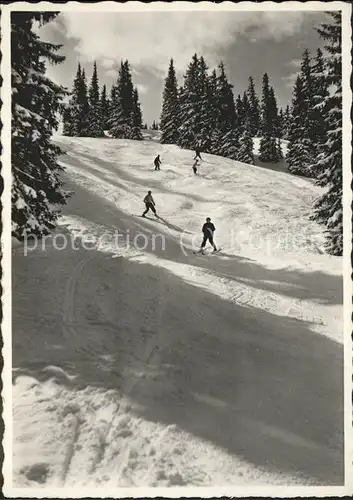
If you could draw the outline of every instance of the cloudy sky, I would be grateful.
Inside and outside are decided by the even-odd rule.
[[[234,94],[243,93],[247,86],[248,77],[252,74],[259,94],[263,72],[268,72],[280,105],[284,106],[290,102],[293,82],[298,70],[302,53],[306,47],[313,52],[324,44],[313,27],[327,18],[323,12],[284,11],[280,12],[213,11],[161,12],[66,12],[60,13],[56,20],[39,29],[41,39],[63,45],[60,53],[66,56],[65,62],[55,67],[49,67],[48,72],[55,81],[71,89],[78,62],[85,68],[87,77],[91,78],[93,62],[97,61],[100,84],[106,83],[109,89],[116,78],[121,59],[128,59],[132,67],[134,84],[138,87],[145,121],[149,124],[154,120],[159,120],[163,85],[170,58],[174,59],[179,82],[194,52],[204,56],[209,67],[214,67],[223,59],[229,79],[234,86]]]

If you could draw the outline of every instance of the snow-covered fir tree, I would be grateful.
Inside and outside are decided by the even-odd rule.
[[[100,104],[102,119],[103,125],[103,129],[106,130],[108,129],[108,123],[110,111],[110,102],[107,96],[107,94],[106,85],[103,85],[100,98]]]
[[[199,60],[198,59],[197,54],[193,54],[192,60],[189,64],[185,74],[183,87],[179,96],[180,108],[180,119],[179,121],[180,125],[178,131],[179,135],[178,140],[178,145],[184,148],[196,148],[197,122],[197,111],[196,107],[199,97],[197,94],[197,81]]]
[[[140,130],[143,126],[143,120],[140,102],[139,103],[139,98],[138,89],[134,87],[133,98],[133,124],[134,126],[139,128]]]
[[[63,105],[62,119],[63,121],[63,135],[66,136],[73,136],[73,128],[71,114],[69,105]]]
[[[102,110],[100,101],[98,77],[97,68],[96,62],[94,62],[93,73],[89,90],[89,111],[88,116],[87,135],[91,137],[104,137],[104,128]]]
[[[137,140],[143,140],[142,131],[141,133],[142,123],[142,116],[141,107],[139,101],[139,97],[137,88],[135,88],[133,92],[133,107],[131,119],[132,124],[132,128],[130,136],[130,139]]]
[[[142,116],[139,102],[137,89],[134,89],[131,74],[129,62],[127,60],[121,62],[118,74],[118,78],[116,84],[112,86],[111,93],[109,117],[107,124],[110,135],[115,138],[142,140],[141,128],[142,126]]]
[[[342,195],[343,184],[342,167],[342,92],[341,33],[341,12],[330,12],[331,22],[323,23],[317,28],[319,35],[326,41],[325,48],[328,53],[324,58],[324,65],[322,77],[327,79],[327,84],[330,88],[330,92],[321,103],[325,113],[325,122],[327,129],[327,140],[320,145],[317,166],[317,183],[326,189],[324,193],[316,202],[314,208],[314,218],[325,225],[327,230],[327,249],[329,253],[340,256],[343,252],[343,218]]]
[[[283,139],[284,139],[288,140],[289,136],[289,132],[291,123],[291,109],[289,105],[287,105],[285,111],[283,115],[283,128],[282,135]]]
[[[129,137],[131,133],[131,128],[130,124],[127,124],[123,111],[119,94],[117,88],[113,86],[111,93],[111,98],[110,113],[109,118],[107,124],[110,136],[114,138],[125,139]]]
[[[209,148],[209,152],[216,155],[220,154],[220,151],[222,139],[222,134],[221,130],[222,120],[220,106],[220,95],[218,85],[218,79],[217,74],[215,69],[214,69],[208,79],[207,85],[209,114],[211,118],[212,127]]]
[[[261,116],[260,109],[259,100],[256,94],[254,82],[252,77],[250,75],[249,79],[249,83],[247,93],[249,104],[250,134],[254,137],[259,134],[261,125]]]
[[[288,149],[287,161],[288,165],[288,169],[290,173],[307,177],[311,177],[310,171],[308,170],[308,166],[311,165],[314,160],[312,142],[305,129],[305,135],[295,142],[294,143],[290,142]]]
[[[83,68],[82,72],[80,86],[79,91],[80,113],[81,120],[80,125],[80,136],[87,136],[89,124],[89,105],[88,94],[87,83],[86,78],[85,71]]]
[[[278,115],[278,137],[281,138],[283,137],[285,130],[285,117],[283,109],[284,108],[280,108]]]
[[[237,126],[239,136],[242,134],[245,129],[246,119],[247,121],[246,109],[245,111],[243,100],[239,93],[238,95],[235,103],[236,109],[236,128]]]
[[[173,58],[171,59],[168,71],[168,74],[165,80],[163,95],[163,101],[160,122],[161,137],[160,142],[164,144],[177,144],[178,140],[179,116],[180,116],[177,81],[175,71]]]
[[[219,75],[217,79],[217,87],[216,100],[214,104],[215,109],[214,114],[217,119],[218,123],[215,130],[214,135],[218,140],[218,148],[213,152],[230,158],[236,158],[236,154],[239,147],[239,131],[236,127],[236,111],[233,90],[233,85],[229,83],[223,62],[218,65]]]
[[[325,119],[325,114],[324,104],[329,95],[328,86],[329,88],[328,80],[325,73],[325,65],[322,51],[318,48],[316,56],[313,62],[312,71],[312,106],[313,104],[312,113],[312,119],[314,135],[313,140],[316,147],[316,155],[321,145],[326,142],[327,126]],[[315,169],[312,176],[316,177]]]
[[[312,62],[311,56],[307,48],[303,54],[300,76],[301,84],[301,92],[300,103],[297,98],[295,103],[296,109],[293,109],[293,122],[289,131],[289,137],[290,144],[288,152],[288,158],[289,168],[292,173],[296,173],[310,177],[316,177],[315,159],[321,144],[326,141],[326,127],[324,117],[324,111],[321,107],[321,104],[328,95],[328,88],[324,74],[322,53],[319,49],[314,65]]]
[[[242,134],[239,140],[239,150],[237,156],[237,160],[241,162],[250,164],[254,164],[253,144],[253,140],[251,130],[250,118],[246,123]]]
[[[306,176],[310,176],[308,168],[312,162],[312,145],[308,133],[307,104],[305,98],[305,92],[302,79],[298,74],[293,91],[292,106],[292,117],[288,137],[289,142],[286,159],[289,172],[295,174]]]
[[[58,163],[58,156],[63,152],[51,142],[52,133],[58,128],[57,116],[61,109],[61,102],[65,95],[63,87],[57,85],[46,76],[46,63],[57,64],[65,59],[57,53],[61,46],[41,41],[38,35],[32,30],[34,21],[45,25],[57,16],[56,12],[11,12],[11,19],[12,102],[12,234],[20,240],[29,234],[40,236],[50,232],[55,225],[57,214],[52,207],[66,204],[67,194],[64,190],[60,176],[63,169]]]
[[[208,85],[207,66],[203,57],[198,58],[197,54],[194,54],[191,62],[188,67],[185,75],[183,89],[180,98],[180,117],[179,138],[178,143],[181,147],[190,148],[194,148],[198,147],[205,151],[209,150],[211,144],[212,132],[212,125],[208,103]]]
[[[81,78],[81,67],[79,62],[78,67],[75,79],[74,78],[73,87],[69,103],[65,106],[63,114],[63,129],[64,135],[73,136],[79,136],[80,123],[79,119],[78,100],[79,89]]]
[[[259,160],[265,162],[279,162],[277,151],[274,125],[275,127],[274,118],[276,115],[274,107],[274,94],[270,87],[268,74],[266,72],[263,77],[262,98],[261,106],[262,118],[261,120],[262,124],[262,136],[260,141]]]
[[[284,158],[282,147],[281,140],[282,139],[278,138],[276,140],[276,151],[278,159],[281,160]]]
[[[121,67],[120,67],[117,85],[117,91],[120,99],[123,115],[128,126],[132,127],[131,119],[134,107],[133,86],[131,74],[130,67],[128,60],[123,61],[125,62],[121,62]]]
[[[108,123],[110,135],[115,138],[120,138],[129,139],[132,133],[133,98],[133,87],[129,65],[128,61],[121,61],[116,84],[112,86],[111,95],[111,99],[110,114]]]
[[[281,134],[280,127],[278,109],[276,95],[275,97],[275,92],[273,86],[271,86],[270,89],[270,93],[269,97],[270,99],[270,103],[269,107],[271,124],[272,134],[275,137],[280,137]]]
[[[225,134],[222,139],[219,154],[226,157],[231,159],[238,160],[239,150],[240,145],[239,142],[239,131],[234,127],[227,132]]]
[[[251,131],[249,130],[250,112],[250,106],[247,94],[248,93],[244,92],[242,100],[243,106],[244,120],[243,129],[243,133],[248,127],[248,131]]]
[[[195,104],[195,108],[197,113],[198,118],[196,131],[197,135],[196,140],[196,146],[198,147],[203,151],[210,152],[210,150],[212,139],[212,135],[215,125],[215,118],[212,113],[212,109],[210,105],[211,94],[210,89],[210,83],[208,75],[208,67],[202,55],[199,60],[197,79],[197,90],[198,100]]]
[[[316,154],[315,141],[315,135],[313,117],[312,83],[310,59],[310,55],[308,51],[304,52],[301,72],[297,79],[293,92],[292,111],[292,118],[288,138],[289,142],[286,160],[288,165],[288,169],[291,173],[308,177],[313,177],[312,166]]]
[[[303,85],[303,94],[305,106],[305,132],[304,137],[309,138],[311,143],[307,145],[312,148],[311,156],[316,157],[317,132],[315,122],[314,108],[315,104],[314,99],[314,84],[312,70],[312,61],[310,52],[306,49],[303,54],[303,58],[301,66],[301,72],[300,74]],[[310,176],[310,165],[307,166],[308,174]]]
[[[89,118],[89,105],[87,93],[87,89],[85,71],[81,69],[80,63],[79,62],[76,76],[74,80],[71,96],[68,106],[67,116],[69,120],[69,125],[66,125],[66,129],[71,133],[68,135],[77,136],[86,136],[88,132]]]

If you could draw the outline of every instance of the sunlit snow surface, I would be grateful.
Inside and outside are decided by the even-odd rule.
[[[322,192],[311,181],[288,174],[283,165],[252,166],[203,153],[197,177],[192,173],[193,152],[169,145],[160,145],[152,133],[143,142],[119,140],[57,137],[55,142],[67,151],[60,161],[66,168],[69,188],[76,192],[60,219],[58,231],[76,238],[79,250],[68,248],[60,252],[49,245],[23,255],[21,246],[14,247],[14,480],[16,487],[93,486],[97,487],[162,486],[216,486],[274,484],[340,484],[342,480],[342,347],[342,303],[341,260],[324,254],[322,228],[309,219],[313,199]],[[216,226],[215,240],[221,251],[217,255],[193,256],[201,241],[201,226],[209,215]],[[153,194],[161,220],[142,219],[143,199],[149,188]],[[143,249],[134,244],[140,234],[157,245]],[[161,154],[161,172],[154,171],[153,158]],[[81,249],[91,240],[91,250]]]

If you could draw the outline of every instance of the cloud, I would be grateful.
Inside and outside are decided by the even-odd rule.
[[[289,88],[293,88],[299,73],[299,70],[298,72],[294,72],[288,75],[282,76],[281,79],[285,84],[286,87]]]
[[[55,22],[65,37],[75,41],[75,50],[83,63],[99,60],[106,69],[111,71],[121,59],[128,59],[134,68],[152,71],[158,78],[164,78],[168,67],[169,59],[173,57],[177,71],[184,71],[192,56],[195,52],[203,54],[210,65],[215,65],[218,61],[217,55],[220,49],[228,47],[240,36],[244,36],[254,41],[263,41],[267,39],[278,41],[299,32],[308,14],[300,11],[282,12],[198,11],[178,12],[163,11],[133,12],[79,12],[67,11],[60,14]]]
[[[116,60],[113,58],[102,57],[100,60],[100,64],[105,68],[110,69],[114,67],[116,67]]]
[[[287,63],[287,66],[295,68],[300,69],[302,63],[302,59],[296,59],[298,58],[294,59],[293,59]]]
[[[148,87],[145,85],[140,83],[136,83],[138,84],[135,84],[140,95],[142,94],[146,94],[148,91]]]

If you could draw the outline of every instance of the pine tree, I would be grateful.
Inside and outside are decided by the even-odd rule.
[[[199,61],[196,53],[194,54],[192,60],[188,66],[184,79],[184,84],[181,90],[179,99],[180,105],[180,117],[179,121],[180,125],[178,131],[179,135],[178,140],[178,145],[182,147],[191,149],[197,147],[197,138],[196,138],[198,130],[197,121],[197,103],[199,99],[197,92],[197,82]]]
[[[142,124],[142,118],[140,106],[138,99],[138,92],[133,86],[129,62],[127,60],[121,63],[118,74],[117,84],[112,86],[111,93],[111,98],[109,118],[107,125],[111,136],[116,138],[120,138],[142,140],[141,130]]]
[[[325,113],[324,104],[329,95],[328,85],[328,81],[325,74],[325,65],[322,51],[318,48],[312,69],[312,106],[313,104],[312,113],[313,135],[314,144],[317,146],[315,153],[316,155],[318,150],[323,143],[326,142],[327,126],[325,119]]]
[[[259,160],[265,162],[278,162],[279,160],[277,152],[275,134],[275,125],[274,118],[276,115],[274,104],[275,99],[273,89],[271,89],[268,76],[265,72],[263,79],[262,98],[261,108],[262,106],[262,136],[260,142]]]
[[[222,133],[220,129],[221,123],[220,97],[219,93],[218,84],[218,80],[216,70],[214,69],[208,79],[207,85],[208,101],[208,105],[210,120],[211,127],[210,136],[209,153],[214,154],[220,154],[220,150],[222,138]]]
[[[98,79],[97,66],[95,61],[94,64],[92,78],[91,83],[89,91],[89,102],[90,106],[95,106],[99,104],[99,86]]]
[[[107,124],[110,136],[114,138],[125,139],[131,134],[131,127],[127,125],[123,112],[122,108],[121,101],[117,87],[113,84],[111,91],[111,99],[109,119],[108,118]]]
[[[79,82],[78,102],[79,106],[79,119],[80,121],[78,125],[79,131],[79,136],[88,136],[89,120],[89,105],[87,87],[85,72],[84,68],[81,74],[81,78]]]
[[[45,25],[57,16],[57,12],[11,12],[11,19],[12,102],[12,234],[20,240],[29,234],[40,236],[49,233],[55,226],[57,212],[51,207],[65,204],[68,196],[63,189],[60,174],[63,170],[56,159],[63,153],[60,148],[52,144],[51,139],[52,134],[58,127],[57,115],[61,112],[61,102],[65,95],[64,88],[57,85],[46,76],[46,62],[59,65],[65,58],[57,54],[61,46],[41,41],[32,28],[34,20]]]
[[[131,127],[131,119],[134,106],[133,97],[133,88],[132,79],[131,75],[129,62],[127,60],[123,62],[122,61],[119,73],[117,88],[118,93],[120,97],[121,104],[123,115],[125,119],[127,125]]]
[[[235,159],[239,145],[239,130],[236,129],[236,111],[232,84],[229,83],[223,62],[218,65],[219,75],[217,79],[216,92],[216,97],[213,106],[214,110],[213,113],[216,120],[214,131],[212,135],[212,142],[214,150],[214,153]]]
[[[180,112],[179,107],[178,91],[173,59],[171,58],[163,93],[163,98],[162,111],[160,121],[160,130],[162,131],[160,142],[164,144],[177,144],[179,135],[178,129],[180,124],[179,119]]]
[[[209,152],[210,150],[212,138],[212,133],[215,125],[209,100],[211,97],[209,87],[210,83],[208,75],[208,67],[203,57],[201,56],[198,63],[197,84],[197,93],[198,99],[195,107],[197,115],[196,142],[196,146],[205,152]]]
[[[316,155],[314,117],[313,111],[314,107],[313,96],[313,83],[310,54],[308,50],[304,50],[301,68],[301,72],[298,78],[293,92],[292,113],[292,120],[289,132],[289,143],[287,157],[288,168],[291,173],[308,177],[313,176],[313,171],[312,164]]]
[[[284,139],[288,140],[289,136],[289,133],[291,125],[291,110],[289,105],[287,105],[284,113],[283,130],[283,134],[282,134]]]
[[[247,92],[249,104],[250,130],[252,137],[254,137],[260,133],[261,122],[261,118],[259,102],[258,98],[256,94],[254,82],[252,77],[250,75],[249,80],[249,84]]]
[[[315,101],[314,103],[314,81],[312,71],[312,64],[310,52],[306,49],[303,54],[303,58],[301,66],[301,74],[300,74],[303,84],[303,91],[305,106],[305,114],[306,136],[311,140],[312,148],[312,155],[316,156],[315,145],[317,141],[314,112]]]
[[[327,128],[327,140],[320,145],[317,167],[318,174],[317,181],[319,185],[326,188],[325,193],[315,202],[313,218],[326,225],[327,233],[327,251],[334,255],[341,256],[343,252],[343,219],[342,196],[343,181],[342,170],[342,74],[341,51],[341,14],[338,10],[329,14],[333,17],[331,23],[322,23],[317,30],[319,34],[326,42],[325,48],[328,54],[324,59],[324,69],[322,77],[326,79],[327,86],[332,88],[330,94],[326,95],[322,103],[326,116],[325,124]]]
[[[236,107],[236,126],[238,130],[238,135],[242,135],[245,129],[246,119],[246,111],[244,107],[243,101],[240,95],[241,94],[238,94],[235,105]]]
[[[97,66],[95,61],[94,63],[93,73],[89,90],[89,108],[87,130],[87,135],[91,137],[104,137],[104,132],[103,119],[101,106],[99,92],[99,85],[98,81]]]
[[[218,86],[219,106],[219,115],[221,120],[220,127],[222,132],[230,130],[235,125],[236,113],[235,103],[234,102],[233,85],[229,83],[225,70],[223,62],[221,62],[218,67],[220,73],[218,77],[217,88]]]
[[[243,132],[239,140],[239,150],[237,156],[237,160],[241,162],[250,164],[254,164],[253,144],[253,140],[251,132],[251,128],[250,117],[247,121]]]
[[[126,78],[125,63],[121,61],[116,84],[113,84],[111,90],[111,103],[108,124],[108,128],[110,135],[114,138],[127,139],[131,134],[131,119],[132,103],[127,115],[123,107],[123,99],[130,98],[129,94],[126,90]]]
[[[82,76],[81,67],[79,62],[78,64],[77,72],[73,84],[73,88],[71,93],[71,97],[69,103],[65,108],[63,117],[64,125],[64,134],[70,136],[80,136],[80,129],[81,125],[79,104],[78,100],[80,84]]]
[[[142,116],[141,107],[139,101],[139,97],[137,88],[135,88],[133,92],[133,109],[131,118],[132,124],[132,130],[131,132],[130,139],[139,140],[143,140],[143,137],[141,132],[142,124]]]
[[[139,128],[140,130],[143,126],[143,121],[142,117],[141,106],[139,100],[139,96],[137,88],[135,88],[133,94],[133,126]]]
[[[62,115],[63,123],[63,135],[66,136],[73,136],[72,118],[71,117],[70,108],[67,104],[66,106],[63,106],[63,111]]]
[[[244,132],[247,128],[250,133],[250,128],[249,130],[250,124],[250,117],[251,113],[250,109],[250,105],[247,94],[248,93],[244,92],[242,100],[243,106],[244,120],[245,118],[243,129]]]
[[[108,127],[107,123],[108,123],[110,111],[110,102],[108,98],[107,99],[107,94],[106,85],[103,85],[103,86],[100,99],[100,106],[102,117],[103,126],[103,130],[106,130]]]
[[[270,114],[271,126],[272,134],[275,138],[280,136],[280,128],[279,124],[278,107],[274,89],[271,85],[270,90],[270,96],[269,94],[270,102],[269,106]]]
[[[285,116],[283,110],[283,108],[281,107],[278,114],[278,137],[281,138],[283,137],[285,129]]]
[[[240,143],[239,145],[239,130],[233,127],[227,132],[225,134],[222,139],[219,154],[220,155],[231,159],[238,160]]]
[[[307,104],[305,98],[305,92],[301,76],[298,76],[293,90],[292,111],[292,117],[288,140],[289,140],[288,149],[286,159],[288,165],[288,169],[290,173],[306,176],[309,176],[308,166],[310,166],[312,158],[312,151],[307,129]]]
[[[282,160],[284,157],[282,149],[281,140],[279,137],[276,141],[276,153],[279,160]]]

